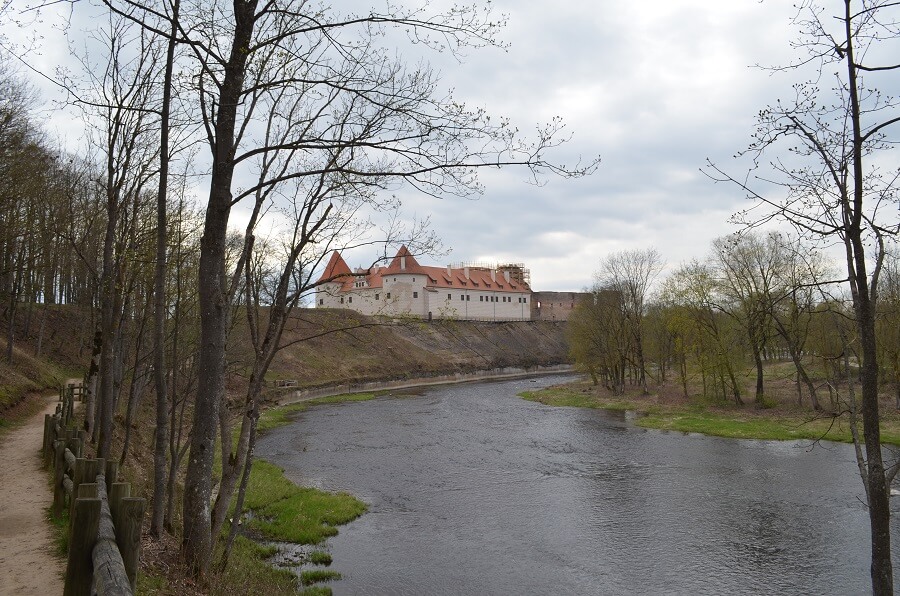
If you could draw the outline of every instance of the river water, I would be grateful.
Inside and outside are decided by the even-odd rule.
[[[373,401],[314,407],[293,423],[267,434],[259,443],[257,455],[284,467],[289,478],[301,484],[351,492],[370,505],[369,513],[344,527],[325,545],[345,579],[331,584],[335,594],[861,594],[870,593],[868,519],[851,446],[830,443],[745,441],[639,429],[624,414],[577,408],[555,408],[519,399],[516,393],[560,382],[559,376],[427,388],[418,395],[385,396]],[[894,504],[893,532],[897,544],[899,504]]]

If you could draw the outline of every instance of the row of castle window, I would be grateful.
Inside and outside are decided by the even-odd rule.
[[[504,296],[499,297],[495,296],[484,296],[479,296],[479,301],[482,302],[486,301],[491,302],[505,302],[512,303],[512,297]],[[470,300],[470,295],[460,295],[460,301],[466,301]],[[518,303],[522,304],[527,303],[527,299],[524,297],[518,297]],[[452,300],[452,294],[448,293],[447,298],[448,301]]]
[[[479,301],[497,302],[499,301],[511,303],[513,297],[501,296],[502,297],[492,296],[479,296]],[[470,296],[468,295],[460,295],[460,301],[470,301]],[[519,297],[517,301],[521,304],[527,303],[527,297]],[[413,299],[418,298],[418,291],[413,291]],[[391,300],[391,294],[389,291],[386,295],[386,299]],[[374,300],[379,300],[380,294],[374,294]],[[447,294],[447,301],[452,300],[452,294]],[[347,297],[347,302],[352,304],[352,296]],[[320,298],[319,303],[320,305],[324,305],[324,299]],[[340,297],[340,303],[344,304],[344,297]]]

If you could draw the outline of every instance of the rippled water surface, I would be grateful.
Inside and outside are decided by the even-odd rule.
[[[373,401],[316,407],[261,440],[257,454],[284,467],[293,481],[353,493],[370,505],[370,512],[345,527],[326,545],[344,579],[331,585],[336,594],[858,594],[868,593],[868,520],[851,448],[845,445],[733,440],[636,429],[622,414],[575,408],[553,408],[519,399],[516,393],[561,381],[560,376],[537,379],[445,386],[414,395],[383,397]],[[894,543],[898,534],[895,502]]]

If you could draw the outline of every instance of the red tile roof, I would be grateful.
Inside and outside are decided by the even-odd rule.
[[[374,267],[354,274],[337,252],[333,254],[319,282],[332,280],[341,284],[340,292],[354,291],[354,282],[365,279],[367,288],[383,288],[383,277],[401,275],[423,275],[428,279],[422,284],[425,289],[433,288],[460,289],[523,293],[532,291],[527,284],[518,282],[512,276],[508,282],[502,270],[493,270],[482,267],[456,268],[449,269],[444,267],[421,266],[405,246],[403,245],[387,267]],[[466,278],[466,268],[469,274]]]
[[[330,258],[322,275],[318,281],[321,283],[329,281],[338,281],[345,276],[351,275],[351,270],[338,251],[334,251]]]

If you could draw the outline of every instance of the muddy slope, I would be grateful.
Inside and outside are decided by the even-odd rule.
[[[274,361],[268,379],[295,379],[301,387],[316,387],[345,382],[373,381],[415,378],[505,367],[525,367],[560,364],[569,362],[563,322],[509,322],[497,323],[454,321],[409,321],[377,319],[349,311],[305,309],[285,333],[283,339],[288,345]]]

